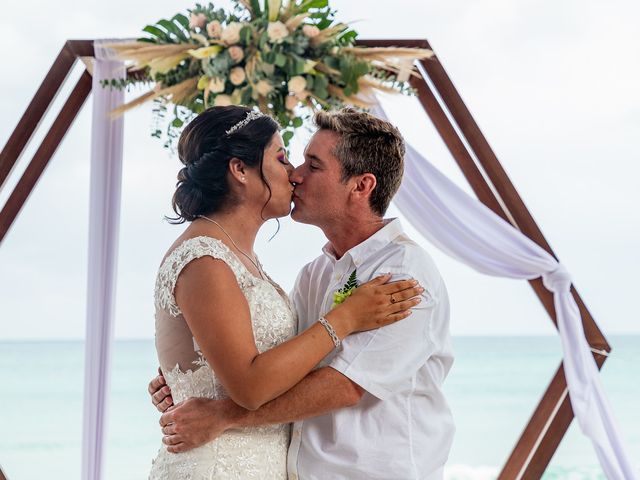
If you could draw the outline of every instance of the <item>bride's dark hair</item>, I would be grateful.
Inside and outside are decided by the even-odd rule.
[[[279,130],[279,126],[275,120],[266,115],[251,120],[244,126],[229,134],[224,133],[246,118],[251,109],[240,106],[211,107],[201,113],[186,126],[181,135],[178,144],[178,157],[185,166],[178,173],[178,180],[172,203],[173,209],[177,216],[168,219],[171,223],[178,224],[194,220],[200,215],[207,215],[223,210],[237,201],[231,195],[227,175],[229,162],[233,158],[239,159],[249,166],[259,168],[260,174],[271,195],[271,189],[262,172],[263,154],[274,134]]]

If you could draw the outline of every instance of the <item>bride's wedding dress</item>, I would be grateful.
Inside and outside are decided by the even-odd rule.
[[[169,254],[160,266],[155,289],[156,323],[156,346],[161,367],[175,404],[191,397],[226,398],[227,394],[198,348],[174,298],[174,290],[179,273],[190,261],[207,255],[224,261],[233,271],[250,308],[256,346],[260,352],[270,349],[295,335],[295,316],[286,295],[275,283],[254,277],[224,243],[211,237],[197,237],[185,241]],[[258,479],[262,480],[286,479],[286,458],[290,432],[289,423],[228,431],[215,440],[203,446],[184,453],[174,454],[167,452],[164,443],[152,465],[150,479]]]

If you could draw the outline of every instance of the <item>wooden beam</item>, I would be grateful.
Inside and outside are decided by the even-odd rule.
[[[557,258],[531,214],[475,121],[439,60],[435,57],[434,59],[421,61],[423,66],[455,121],[500,197],[502,201],[507,207],[517,227],[527,236],[552,255]],[[591,345],[605,346],[608,351],[608,344],[576,290],[572,287],[572,293],[579,307],[587,337]],[[552,304],[551,292],[532,286],[549,312],[547,305]],[[551,314],[552,320],[556,323],[555,314]]]
[[[500,480],[531,480],[541,478],[548,465],[570,425],[574,417],[569,397],[562,363],[561,363],[544,395],[535,409],[534,413],[505,464],[498,478]],[[602,367],[606,357],[598,354],[593,354],[598,368]]]
[[[0,154],[0,189],[3,186],[8,176],[20,157],[56,96],[75,63],[76,57],[65,45],[60,52],[41,84]]]
[[[70,95],[45,137],[6,203],[0,214],[0,244],[10,228],[42,174],[49,161],[54,154],[80,110],[91,90],[92,84],[92,78],[85,69]]]
[[[470,176],[466,176],[476,196],[495,213],[508,221],[506,214],[502,207],[497,200],[487,183],[482,179],[482,175],[473,159],[451,124],[442,108],[426,82],[422,78],[411,77],[411,86],[417,90],[419,100],[451,154],[463,171],[470,171],[475,172]]]
[[[463,101],[439,60],[435,57],[420,62],[424,70],[483,170],[484,175],[480,170],[427,83],[426,79],[412,79],[412,86],[417,89],[420,101],[480,201],[518,229],[555,257],[551,248]],[[540,478],[565,434],[573,418],[562,365],[551,382],[502,471],[500,479]],[[587,341],[592,347],[609,352],[610,347],[574,286],[571,286],[571,292],[579,308]],[[553,322],[557,325],[553,296],[539,278],[529,282]],[[363,46],[380,47],[386,46],[432,48],[426,40],[375,40],[359,42]],[[607,360],[605,356],[595,355],[598,368]]]
[[[71,53],[77,57],[94,57],[94,51],[93,40],[68,40],[65,45],[65,46]]]

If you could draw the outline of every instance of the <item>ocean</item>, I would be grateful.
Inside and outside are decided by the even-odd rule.
[[[444,387],[458,428],[445,475],[448,480],[482,480],[495,478],[558,366],[561,356],[559,340],[554,337],[454,337],[456,361]],[[0,346],[0,464],[9,480],[50,479],[74,479],[80,477],[81,434],[83,387],[83,341],[2,341]],[[146,479],[153,458],[160,446],[159,415],[152,406],[146,389],[148,382],[155,374],[157,362],[152,340],[116,341],[114,347],[106,458],[106,479]],[[612,336],[609,340],[614,351],[602,369],[602,377],[634,466],[640,474],[640,416],[638,412],[640,393],[640,336]],[[574,421],[543,478],[548,479],[604,479],[593,449]]]

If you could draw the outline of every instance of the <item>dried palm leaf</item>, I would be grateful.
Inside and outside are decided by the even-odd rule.
[[[319,72],[334,76],[340,77],[342,75],[340,71],[332,68],[328,66],[324,63],[323,62],[319,62],[315,64],[313,68]]]
[[[362,108],[368,108],[375,104],[375,99],[368,101],[364,99],[364,95],[353,95],[349,96],[345,95],[343,89],[332,84],[329,84],[327,88],[329,94],[339,99],[343,102]]]
[[[407,81],[410,76],[418,78],[422,78],[419,72],[413,63],[405,65],[398,63],[394,63],[375,61],[371,61],[372,65],[380,69],[386,70],[396,75],[399,81]]]
[[[295,5],[295,1],[285,0],[283,0],[283,3],[281,9],[280,16],[280,20],[286,23],[286,22],[291,16],[293,8]]]
[[[290,32],[292,32],[301,25],[306,18],[310,16],[310,13],[306,13],[300,14],[293,17],[292,17],[285,22],[285,24]]]
[[[358,79],[359,92],[368,93],[373,90],[381,91],[382,92],[395,94],[400,92],[393,88],[388,85],[385,85],[383,81],[370,75],[365,75]]]
[[[155,88],[130,102],[126,103],[115,109],[109,114],[113,117],[117,117],[130,110],[140,105],[156,98],[164,96],[171,100],[174,103],[180,102],[194,93],[197,93],[197,88],[198,78],[190,78],[170,87],[162,88],[160,83]]]
[[[313,46],[317,46],[330,40],[344,31],[344,30],[349,27],[345,24],[340,23],[333,26],[320,31],[318,35],[310,39],[310,44]]]
[[[251,6],[251,2],[248,0],[239,0],[239,4],[240,3],[250,12],[252,17],[253,17],[254,13],[252,8]]]
[[[151,91],[147,92],[139,97],[138,97],[132,101],[122,105],[118,107],[110,112],[110,118],[116,118],[120,116],[126,112],[150,100],[157,97],[155,89]]]
[[[434,54],[432,50],[415,48],[393,47],[346,47],[341,49],[342,52],[351,54],[359,58],[366,59],[382,59],[382,60],[394,58],[412,58],[418,60],[431,58]]]

